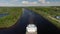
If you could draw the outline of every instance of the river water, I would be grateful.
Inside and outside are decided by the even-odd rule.
[[[25,34],[26,32],[26,28],[29,23],[30,23],[29,19],[32,15],[34,17],[33,20],[34,23],[32,24],[35,24],[37,27],[37,33],[40,34],[50,34],[55,33],[55,34],[59,33],[59,31],[56,26],[55,26],[49,21],[45,19],[40,15],[36,13],[32,12],[32,10],[26,9],[24,9],[23,12],[24,12],[21,17],[17,20],[16,24],[7,29],[0,29],[0,34]]]

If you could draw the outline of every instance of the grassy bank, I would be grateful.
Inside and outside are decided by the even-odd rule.
[[[18,20],[22,13],[22,8],[20,7],[0,7],[0,14],[7,13],[8,13],[8,15],[3,17],[0,17],[0,28],[7,28],[15,24],[17,20]]]
[[[37,12],[38,14],[42,15],[45,19],[47,19],[52,22],[50,22],[59,28],[60,28],[60,22],[58,22],[58,19],[54,18],[55,16],[60,16],[60,8],[59,7],[31,7],[29,9],[33,10],[34,12]],[[52,17],[52,18],[49,18]],[[49,17],[49,16],[51,16]],[[54,18],[54,19],[53,19]]]

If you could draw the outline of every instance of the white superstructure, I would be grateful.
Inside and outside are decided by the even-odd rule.
[[[37,34],[37,27],[33,24],[29,24],[26,28],[26,34],[35,34],[33,33]]]

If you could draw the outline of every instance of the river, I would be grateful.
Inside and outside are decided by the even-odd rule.
[[[37,33],[40,34],[50,34],[54,33],[52,34],[56,33],[55,34],[59,33],[59,31],[56,26],[51,23],[51,22],[44,18],[40,15],[36,13],[31,10],[25,8],[21,9],[23,10],[23,13],[21,17],[17,20],[16,24],[7,29],[0,29],[0,34],[25,34],[26,32],[26,28],[29,23],[30,23],[29,19],[32,15],[33,17],[33,23],[34,21],[33,25],[34,23],[37,27]]]

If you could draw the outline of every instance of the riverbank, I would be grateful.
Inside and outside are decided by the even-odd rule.
[[[22,13],[22,8],[20,7],[0,7],[0,14],[4,13],[8,13],[8,15],[6,16],[1,17],[0,20],[0,28],[8,28],[16,23],[17,21],[20,17]]]
[[[44,17],[44,18],[50,20],[48,21],[52,21],[50,22],[56,26],[56,27],[60,29],[60,22],[55,18],[54,18],[56,15],[60,15],[59,9],[58,11],[57,8],[59,7],[52,7],[54,8],[50,7],[32,7],[28,8],[36,12]],[[50,17],[49,18],[49,16],[50,16]],[[52,18],[51,19],[51,17],[52,17]],[[53,18],[55,19],[52,19]]]

